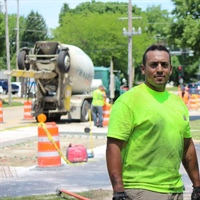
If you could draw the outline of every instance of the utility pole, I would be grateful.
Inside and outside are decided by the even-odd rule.
[[[113,72],[114,71],[113,67],[114,69],[113,64],[113,57],[111,57],[110,64],[110,92],[111,104],[113,104],[113,100],[115,97],[115,76]]]
[[[135,70],[133,66],[132,48],[132,36],[135,35],[141,35],[142,33],[140,26],[136,32],[134,28],[132,28],[132,19],[140,19],[143,17],[132,17],[132,0],[129,0],[128,7],[128,32],[125,27],[124,29],[123,27],[123,34],[124,36],[128,36],[128,72],[128,85],[129,89],[131,89],[133,85],[135,73]],[[120,20],[127,19],[127,18],[122,17],[124,18],[119,18]]]
[[[129,35],[128,38],[128,71],[129,79],[128,83],[129,89],[131,89],[133,85],[134,75],[133,70],[134,72],[132,65],[132,34]],[[132,0],[129,0],[128,7],[128,32],[130,33],[132,32]]]
[[[18,61],[19,47],[19,0],[17,0],[17,9],[16,24],[16,69],[18,69]],[[17,77],[17,81],[19,81],[19,77]]]
[[[10,71],[10,49],[9,36],[8,21],[7,3],[7,0],[4,0],[5,8],[5,27],[6,43],[6,50],[7,66],[7,70]],[[9,101],[9,105],[13,104],[12,103],[11,92],[11,78],[12,77],[8,76],[8,89]]]

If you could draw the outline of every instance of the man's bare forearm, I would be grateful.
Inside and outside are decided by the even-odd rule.
[[[122,177],[122,163],[121,154],[121,150],[120,146],[116,143],[113,143],[113,139],[111,143],[110,140],[108,140],[106,152],[107,167],[114,193],[115,192],[122,192],[124,191],[124,187]]]
[[[185,148],[184,155],[182,161],[182,163],[190,178],[192,183],[193,183],[193,186],[200,186],[200,180],[199,171],[199,167],[196,153],[193,141],[191,140],[193,139],[189,139],[187,143],[185,144]]]

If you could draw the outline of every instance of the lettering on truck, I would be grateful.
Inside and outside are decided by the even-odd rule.
[[[91,73],[87,73],[80,68],[77,68],[76,74],[85,79],[89,81],[90,82],[91,82],[93,78],[94,77],[89,74]]]

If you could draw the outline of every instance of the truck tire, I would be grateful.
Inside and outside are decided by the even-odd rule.
[[[67,73],[69,71],[70,65],[70,58],[67,50],[61,50],[58,55],[58,67],[62,73]]]
[[[60,121],[61,115],[54,115],[50,116],[51,121],[57,122]]]
[[[29,63],[25,63],[26,59],[27,52],[24,50],[23,50],[19,52],[18,57],[18,68],[21,70],[25,70],[23,69],[29,70],[30,68],[30,64]]]
[[[88,112],[90,108],[91,110],[91,105],[90,104],[86,99],[83,103],[81,110],[81,117],[80,121],[83,122],[87,122],[89,119],[89,113]]]

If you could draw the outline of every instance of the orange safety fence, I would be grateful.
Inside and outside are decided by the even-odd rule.
[[[103,106],[103,126],[108,126],[109,119],[110,115],[111,108],[111,104],[107,103]]]
[[[179,90],[178,93],[178,94],[182,99],[186,105],[188,105],[190,97],[190,94],[186,91],[182,92],[184,91]]]
[[[200,95],[196,94],[191,94],[189,100],[189,101],[187,105],[190,111],[191,110],[199,110],[200,108],[200,103],[198,102],[200,102],[199,98],[200,100]]]
[[[24,120],[30,120],[35,118],[31,115],[31,111],[32,103],[33,102],[28,101],[24,102]]]
[[[198,94],[198,108],[200,111],[200,94]]]
[[[3,112],[2,105],[2,101],[0,101],[0,123],[3,123]]]

